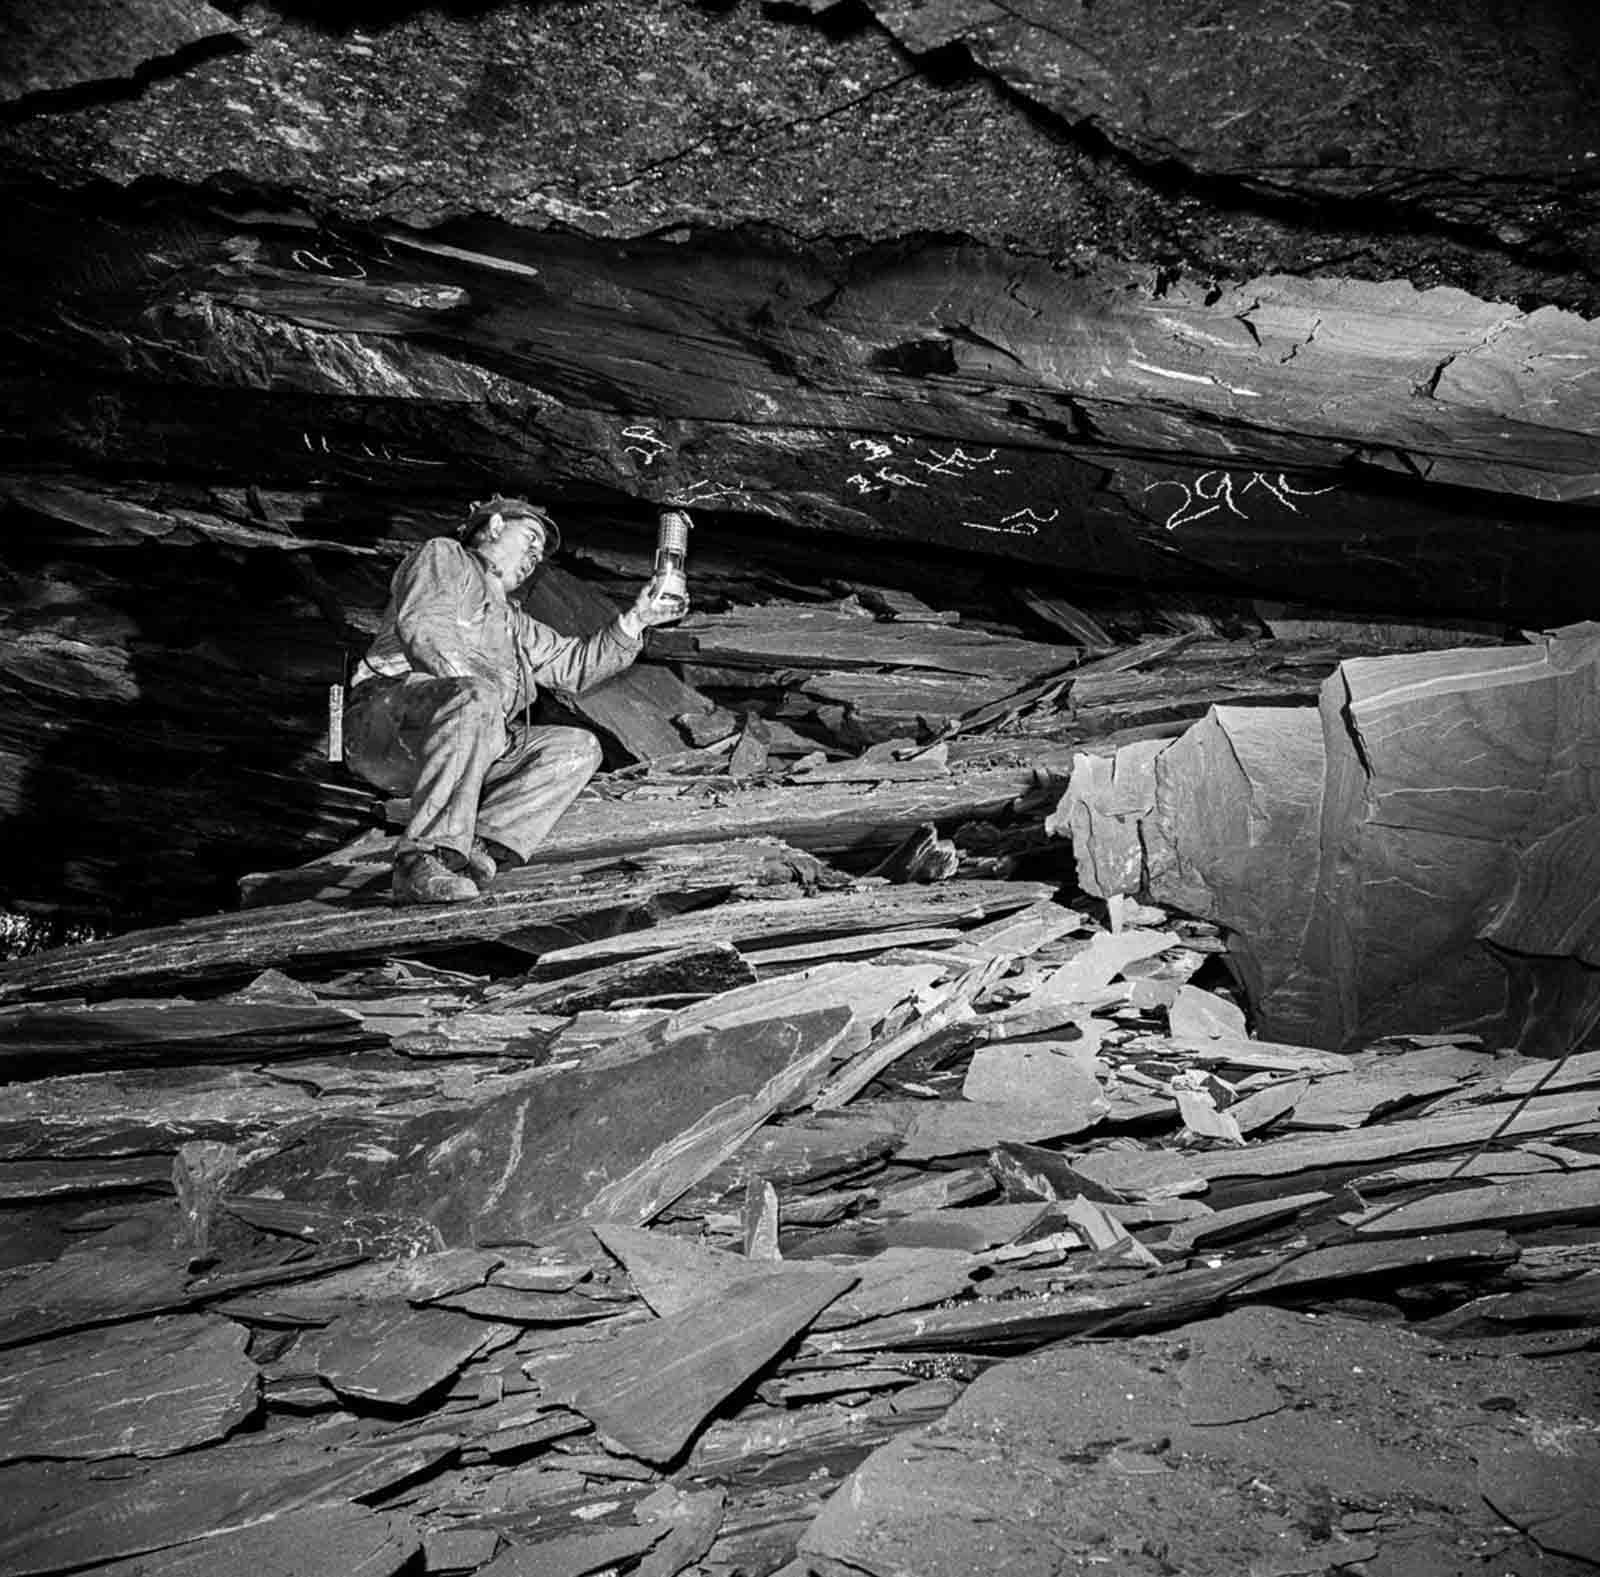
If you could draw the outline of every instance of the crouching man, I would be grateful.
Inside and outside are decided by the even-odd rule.
[[[528,615],[509,598],[560,545],[559,531],[547,512],[523,499],[498,496],[473,507],[456,537],[435,537],[412,552],[396,572],[379,633],[352,678],[345,714],[345,759],[355,772],[381,790],[411,797],[411,816],[393,863],[393,893],[396,903],[427,904],[470,900],[492,881],[499,866],[525,862],[593,775],[602,757],[597,739],[583,728],[532,726],[528,718],[540,685],[577,695],[629,667],[639,653],[644,629],[682,617],[688,602],[651,582],[617,619],[588,637],[563,636]]]

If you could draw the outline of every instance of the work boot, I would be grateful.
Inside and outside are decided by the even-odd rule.
[[[469,876],[451,871],[432,851],[412,849],[399,853],[394,862],[392,885],[393,898],[396,904],[433,904],[465,902],[479,897],[479,888]]]
[[[466,873],[481,891],[487,888],[495,879],[498,869],[497,861],[482,838],[474,837],[470,850],[466,857]]]
[[[523,857],[507,846],[494,839],[475,837],[474,842],[475,849],[481,849],[495,864],[497,872],[517,869],[526,863]]]

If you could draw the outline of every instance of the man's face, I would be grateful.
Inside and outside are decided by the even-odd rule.
[[[519,516],[505,519],[499,534],[494,540],[492,557],[507,588],[514,589],[524,583],[534,572],[542,561],[545,553],[546,533],[543,523],[536,518]]]

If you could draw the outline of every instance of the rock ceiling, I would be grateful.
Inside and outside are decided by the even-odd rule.
[[[1401,3],[1230,8],[1002,6],[983,0],[786,5],[606,4],[354,8],[333,24],[324,9],[144,1],[132,32],[105,25],[103,61],[37,19],[12,74],[4,153],[15,186],[7,337],[32,366],[11,442],[66,465],[317,489],[458,491],[499,478],[612,508],[676,491],[719,513],[1001,554],[1073,571],[1189,580],[1277,594],[1303,592],[1308,568],[1345,601],[1531,617],[1553,600],[1570,615],[1598,484],[1595,293],[1600,117],[1590,90],[1600,31],[1578,5],[1419,19]]]
[[[1599,553],[1600,23],[1580,0],[1421,13],[1403,0],[1120,7],[978,0],[575,0],[446,6],[43,2],[8,9],[13,48],[0,53],[0,177],[7,187],[0,474],[11,598],[8,686],[114,697],[191,648],[217,653],[239,583],[266,624],[289,593],[333,616],[317,541],[345,557],[418,535],[498,484],[537,490],[574,519],[647,537],[656,502],[684,498],[725,542],[864,539],[984,559],[1068,588],[1084,579],[1543,625],[1586,616]],[[278,719],[315,749],[302,681],[328,654],[291,661],[304,615],[279,632],[274,683],[240,737]],[[70,683],[28,656],[47,637],[81,642]],[[162,653],[133,677],[111,652],[124,625]],[[287,521],[305,539],[297,568],[252,548]],[[18,725],[0,743],[19,776],[32,758]],[[163,702],[176,717],[188,703],[168,673]]]

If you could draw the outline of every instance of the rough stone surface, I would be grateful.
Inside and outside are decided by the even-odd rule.
[[[164,1456],[221,1438],[256,1410],[259,1380],[256,1365],[243,1355],[249,1332],[244,1326],[212,1317],[180,1315],[61,1337],[7,1353],[0,1361],[0,1455],[6,1459],[143,1457]]]
[[[324,26],[272,5],[246,5],[240,23],[249,51],[208,62],[142,96],[25,127],[7,139],[15,157],[124,182],[149,174],[200,183],[223,173],[257,187],[303,189],[348,214],[427,223],[474,211],[610,234],[757,220],[807,235],[887,236],[942,229],[1070,257],[1100,248],[1228,273],[1334,265],[1367,276],[1386,252],[1437,280],[1454,267],[1510,279],[1592,266],[1595,24],[1584,8],[1550,3],[1531,19],[1490,5],[1437,21],[1390,0],[1314,12],[1271,0],[1210,19],[1174,1],[1140,13],[971,4],[874,6],[879,26],[839,9],[817,21],[756,6],[588,0],[586,4],[532,8],[509,4]],[[1395,235],[1384,208],[1420,208],[1426,244]]]
[[[171,64],[171,58],[199,43],[231,34],[235,24],[222,12],[197,0],[75,0],[72,5],[55,5],[46,0],[11,0],[5,12],[6,49],[0,60],[0,99],[13,100],[119,79],[128,79],[154,64]]]
[[[1587,1042],[1599,1012],[1594,965],[1600,958],[1594,875],[1600,820],[1586,763],[1600,734],[1595,695],[1600,627],[1585,622],[1512,646],[1350,659],[1324,684],[1319,709],[1276,713],[1218,707],[1157,754],[1133,745],[1127,773],[1077,773],[1055,822],[1079,838],[1079,880],[1100,894],[1147,889],[1154,899],[1221,922],[1263,1036],[1340,1051],[1359,1048],[1378,1036],[1449,1026],[1531,1054],[1556,1056]]]
[[[1367,1572],[1577,1573],[1577,1564],[1545,1557],[1491,1511],[1477,1493],[1475,1462],[1546,1441],[1542,1460],[1562,1470],[1558,1442],[1593,1403],[1582,1359],[1560,1360],[1556,1370],[1454,1350],[1395,1328],[1258,1308],[1109,1348],[1063,1344],[990,1370],[937,1424],[878,1449],[834,1495],[802,1540],[801,1550],[824,1572],[966,1574],[1092,1573],[1110,1568],[1139,1577],[1173,1571],[1227,1577],[1243,1570],[1318,1572],[1360,1561]],[[1492,1412],[1481,1401],[1498,1393],[1517,1397],[1516,1411]],[[1500,1472],[1495,1487],[1509,1499],[1508,1473]]]

